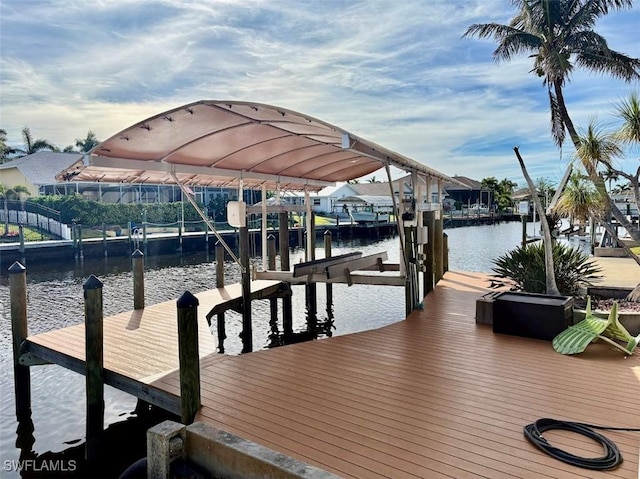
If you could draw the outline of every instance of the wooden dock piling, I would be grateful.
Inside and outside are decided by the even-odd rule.
[[[242,294],[243,298],[242,305],[243,326],[242,333],[242,353],[253,352],[252,331],[251,296],[250,283],[251,279],[250,275],[249,254],[249,240],[248,242],[249,233],[247,225],[239,228],[240,240],[239,244],[240,248],[240,259],[242,271]]]
[[[102,243],[104,256],[105,258],[108,256],[107,245],[107,235],[106,224],[102,222]]]
[[[435,213],[432,211],[425,211],[423,214],[423,225],[427,227],[428,235],[427,243],[423,247],[423,252],[425,256],[423,278],[423,294],[426,295],[434,289],[434,249],[435,227]]]
[[[433,247],[434,267],[434,281],[436,285],[441,280],[444,275],[443,264],[443,219],[441,210],[437,210],[433,213],[435,214],[434,223],[434,243]]]
[[[102,449],[102,437],[104,425],[104,379],[103,356],[103,294],[102,290],[103,284],[96,276],[91,275],[83,285],[84,293],[85,325],[86,387],[86,434],[85,457],[88,461],[93,461],[98,458]]]
[[[16,415],[18,421],[21,422],[30,418],[31,414],[31,392],[30,371],[28,366],[21,365],[19,362],[22,342],[28,337],[27,307],[26,268],[20,263],[16,261],[9,269],[11,322],[13,345],[14,384]]]
[[[225,286],[224,269],[224,262],[225,252],[224,247],[221,242],[217,242],[215,246],[216,264],[216,288],[221,288]],[[216,319],[218,340],[218,353],[224,353],[224,342],[226,339],[225,312],[217,313]]]
[[[307,330],[315,337],[317,333],[317,283],[309,283],[305,285],[307,317]],[[307,248],[307,258],[310,262],[316,259],[315,250],[316,241],[315,234],[315,213],[312,212],[308,224],[306,248]]]
[[[327,317],[330,322],[334,318],[333,305],[333,293],[332,284],[327,282],[326,285],[326,307]],[[330,230],[326,230],[324,234],[324,246],[325,258],[330,258],[332,255],[332,234]]]
[[[447,233],[443,233],[443,269],[444,273],[448,272],[449,270],[449,254],[448,237]]]
[[[276,239],[274,235],[269,235],[267,239],[268,263],[268,270],[276,270]],[[277,330],[277,323],[278,319],[277,314],[278,310],[276,297],[269,300],[270,304],[270,325],[272,331]]]
[[[144,254],[137,248],[132,255],[133,282],[134,304],[134,310],[144,309],[145,305],[144,267]]]
[[[200,375],[198,336],[198,320],[197,311],[200,302],[190,291],[186,291],[177,301],[179,357],[181,412],[181,419],[184,424],[191,424],[201,404]]]
[[[280,253],[281,271],[290,271],[289,239],[289,216],[287,212],[281,212],[279,215],[279,241]],[[290,296],[283,297],[283,334],[285,342],[293,335],[293,324],[292,301]]]

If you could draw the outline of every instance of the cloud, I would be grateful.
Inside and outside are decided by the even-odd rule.
[[[275,104],[320,118],[447,173],[480,178],[487,176],[521,178],[512,149],[517,143],[535,175],[559,178],[563,169],[549,132],[548,98],[540,80],[529,73],[531,60],[523,56],[496,66],[491,57],[494,46],[491,42],[460,37],[471,23],[507,22],[514,13],[506,0],[445,0],[391,2],[387,0],[302,2],[250,0],[119,0],[54,2],[42,0],[2,0],[0,11],[2,129],[6,129],[10,142],[19,143],[21,126],[29,126],[35,136],[68,146],[91,129],[102,140],[151,115],[200,99],[233,99]],[[611,112],[611,102],[625,96],[631,87],[605,77],[576,72],[566,89],[567,101],[577,124],[585,124],[595,112]],[[640,15],[635,11],[612,14],[598,25],[612,47],[633,56],[639,56],[636,28]]]

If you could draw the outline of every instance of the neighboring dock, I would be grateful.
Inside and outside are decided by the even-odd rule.
[[[203,315],[209,307],[205,293],[198,311],[201,344],[200,377],[202,404],[194,420],[209,424],[344,477],[356,478],[475,477],[585,477],[585,470],[570,466],[544,455],[525,440],[521,428],[539,418],[548,417],[624,427],[637,427],[640,414],[640,355],[625,357],[601,344],[594,345],[579,357],[561,356],[547,342],[497,334],[474,321],[476,299],[489,291],[487,274],[448,272],[424,301],[424,309],[413,312],[406,320],[379,329],[236,356],[215,355],[213,338],[206,335]],[[640,435],[629,432],[605,432],[620,447],[624,460],[620,468],[607,472],[588,471],[589,477],[636,478]],[[180,397],[180,375],[168,365],[159,366],[155,378],[152,371],[141,372],[147,387],[176,404]],[[146,321],[136,320],[132,312],[105,319],[105,367],[109,341],[119,341],[128,334],[141,333]],[[555,431],[546,434],[555,445],[581,455],[597,456],[602,450],[587,438]],[[64,333],[65,342],[50,341],[51,352],[82,341],[84,324],[27,338],[29,343],[43,345],[45,338]],[[148,332],[136,342],[165,343],[165,335]],[[162,307],[175,329],[175,302]],[[107,336],[110,322],[118,323],[122,334]]]

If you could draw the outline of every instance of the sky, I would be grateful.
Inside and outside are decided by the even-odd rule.
[[[507,63],[495,63],[492,57],[494,41],[461,37],[469,25],[476,23],[508,23],[515,12],[508,0],[99,0],[1,0],[0,5],[0,127],[6,131],[9,145],[21,146],[21,129],[27,125],[35,139],[44,138],[62,148],[86,137],[90,129],[101,141],[144,119],[197,100],[232,100],[265,103],[297,111],[326,121],[451,176],[460,175],[480,180],[492,176],[526,185],[512,147],[518,146],[532,177],[558,182],[574,152],[569,141],[560,151],[551,139],[548,97],[540,79],[531,73],[531,60],[523,55]],[[595,119],[605,128],[615,128],[615,105],[640,86],[575,69],[565,91],[569,113],[579,129]],[[611,13],[598,22],[595,29],[607,39],[611,49],[640,58],[640,6],[629,10]],[[636,171],[639,152],[631,152],[618,166]]]

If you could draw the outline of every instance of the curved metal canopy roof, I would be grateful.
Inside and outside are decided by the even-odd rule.
[[[256,188],[265,185],[270,188],[318,190],[336,182],[359,178],[388,165],[446,181],[454,181],[447,176],[422,164],[361,138],[333,125],[297,112],[265,104],[231,101],[206,101],[195,102],[161,113],[129,127],[101,143],[81,160],[59,174],[57,180],[65,180],[119,183],[174,183],[173,173],[182,184],[202,186],[214,186]]]

